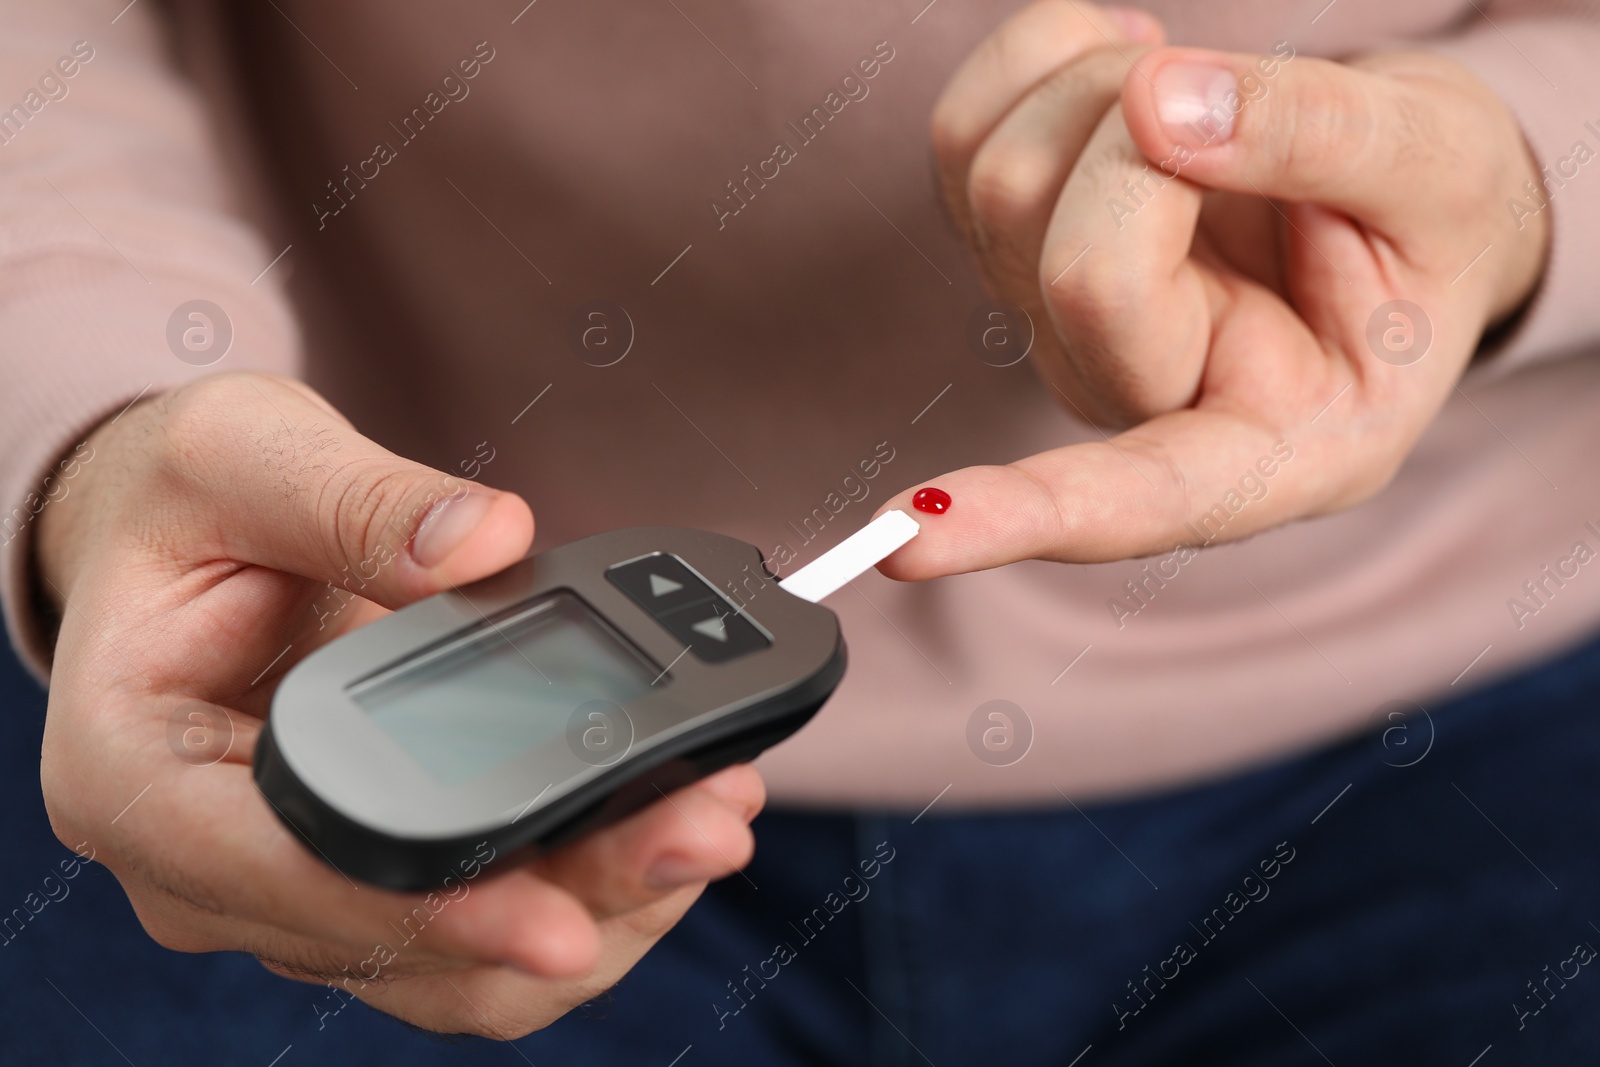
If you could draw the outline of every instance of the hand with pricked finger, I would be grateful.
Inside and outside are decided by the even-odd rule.
[[[950,511],[880,566],[886,576],[910,580],[993,567],[1028,558],[1100,563],[1198,544],[1196,523],[1268,457],[1293,454],[1268,495],[1230,518],[1213,539],[1235,540],[1287,522],[1350,507],[1384,488],[1457,385],[1485,331],[1517,312],[1538,285],[1550,243],[1548,212],[1518,220],[1504,205],[1540,174],[1515,118],[1492,91],[1460,64],[1422,52],[1378,52],[1342,64],[1301,55],[1285,42],[1259,56],[1164,46],[1161,28],[1149,16],[1047,0],[1014,15],[956,74],[934,112],[933,134],[946,196],[998,297],[1024,308],[1036,321],[1035,369],[1068,413],[1118,434],[993,466],[965,468],[934,479],[954,498]],[[904,508],[915,486],[882,505]]]

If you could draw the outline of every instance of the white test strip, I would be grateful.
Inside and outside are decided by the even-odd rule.
[[[815,604],[874,566],[914,537],[921,530],[918,522],[904,511],[894,510],[880,516],[810,563],[777,584],[788,592]]]

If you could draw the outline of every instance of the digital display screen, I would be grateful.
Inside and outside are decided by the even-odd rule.
[[[446,786],[463,783],[551,739],[564,736],[574,711],[591,700],[607,700],[623,706],[647,692],[661,672],[616,636],[582,600],[568,592],[557,592],[518,609],[509,619],[472,630],[351,687],[350,696],[430,774]]]

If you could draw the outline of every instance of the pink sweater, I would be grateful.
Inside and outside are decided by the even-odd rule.
[[[16,1],[0,7],[0,490],[5,510],[4,605],[18,647],[41,672],[47,663],[28,599],[27,554],[45,472],[96,423],[137,396],[209,372],[174,357],[168,319],[187,300],[212,300],[232,322],[232,347],[217,366],[302,374],[385,446],[526,495],[539,519],[538,548],[618,525],[671,522],[720,530],[806,561],[860,525],[889,493],[964,464],[1004,461],[1093,435],[1059,409],[1026,365],[988,366],[965,337],[983,295],[969,255],[936,204],[926,119],[952,69],[1016,4],[957,0],[851,3],[529,3],[518,0],[243,4]],[[872,575],[832,598],[852,649],[850,676],[814,724],[762,761],[775,797],[792,803],[925,805],[1042,804],[1192,781],[1363,728],[1386,701],[1436,704],[1579,641],[1600,618],[1600,468],[1594,460],[1600,333],[1592,276],[1600,250],[1600,117],[1600,5],[1556,0],[1223,0],[1151,2],[1177,42],[1337,56],[1391,43],[1434,48],[1464,61],[1508,101],[1551,177],[1554,254],[1540,295],[1502,348],[1476,366],[1389,490],[1355,510],[1198,554],[1094,566],[1033,563],[906,586]],[[968,745],[975,709],[994,699],[1020,706],[1031,725],[1031,749],[1010,767],[982,762]]]

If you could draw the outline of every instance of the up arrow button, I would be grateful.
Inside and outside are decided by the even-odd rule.
[[[751,619],[739,612],[684,561],[669,553],[656,552],[611,566],[606,572],[607,580],[670,632],[681,645],[688,645],[695,657],[706,663],[724,663],[768,647],[772,642]]]
[[[607,579],[649,614],[659,618],[661,614],[715,598],[713,589],[676,557],[666,553],[654,553],[611,567],[606,572]]]

